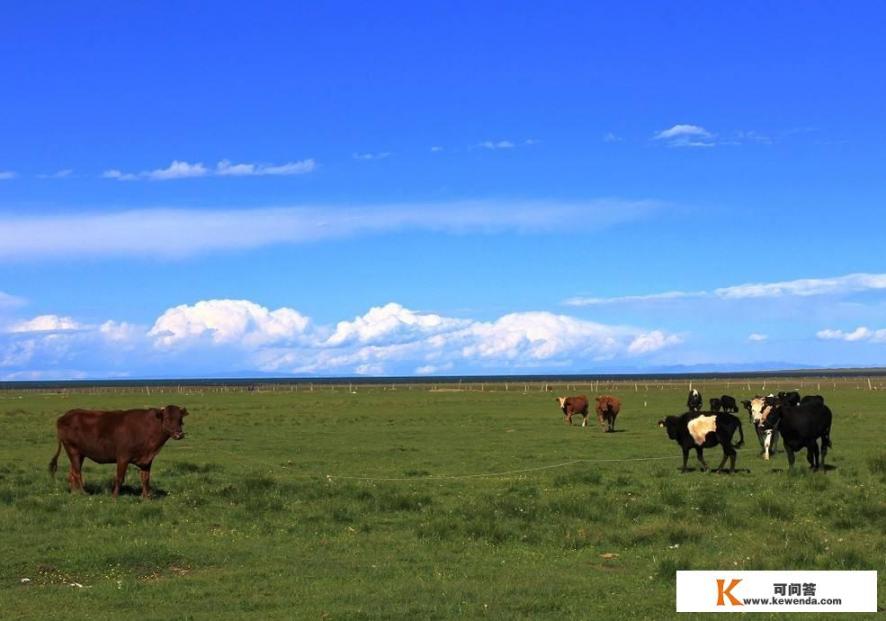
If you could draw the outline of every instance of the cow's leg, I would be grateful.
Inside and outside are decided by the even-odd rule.
[[[795,454],[793,450],[785,443],[784,448],[790,468],[792,468],[794,464],[795,458]]]
[[[820,466],[824,469],[825,459],[828,450],[827,441],[827,436],[823,436],[821,440]]]
[[[683,459],[682,472],[686,472],[687,470],[687,463],[689,451],[689,449],[685,447],[682,448],[683,455]]]
[[[779,432],[776,430],[771,430],[771,455],[777,454],[777,445],[779,438]]]
[[[696,446],[696,453],[698,461],[701,463],[702,469],[705,471],[709,469],[703,457],[703,448],[699,446]]]
[[[764,430],[764,459],[768,461],[771,455],[770,449],[772,441],[773,432],[770,428],[770,430]]]
[[[84,494],[84,483],[82,475],[82,470],[83,458],[75,449],[64,446],[68,456],[70,465],[68,479],[70,492],[78,491]]]
[[[819,467],[819,449],[817,441],[813,439],[807,447],[807,461],[809,461],[810,465],[813,470],[817,470]]]
[[[585,428],[587,427],[588,417],[588,415],[587,414],[583,414],[582,423],[582,427]]]
[[[141,495],[144,500],[150,498],[150,472],[151,464],[149,463],[144,466],[140,466],[140,477],[142,489],[142,493]]]
[[[119,496],[120,489],[124,481],[126,472],[128,466],[128,462],[124,460],[118,460],[116,464],[116,474],[114,482],[113,497],[116,498]]]

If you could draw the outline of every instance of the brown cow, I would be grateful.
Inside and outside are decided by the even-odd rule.
[[[564,423],[572,425],[572,416],[575,414],[581,414],[583,418],[582,427],[587,427],[588,407],[588,401],[585,395],[569,397],[558,397],[556,398],[564,415]]]
[[[150,471],[153,460],[170,437],[178,440],[183,438],[182,419],[189,414],[186,409],[173,405],[162,408],[138,409],[118,411],[103,411],[76,409],[68,411],[57,420],[58,449],[49,465],[50,473],[54,475],[57,469],[58,457],[63,445],[69,458],[70,468],[68,479],[71,491],[85,491],[81,470],[83,461],[86,457],[100,464],[117,463],[116,474],[114,481],[113,496],[117,498],[129,463],[135,464],[140,470],[143,499],[150,496]]]
[[[620,411],[621,403],[618,398],[607,395],[596,397],[596,405],[595,409],[597,414],[599,424],[603,427],[605,432],[610,432],[614,431],[614,426],[616,418]]]

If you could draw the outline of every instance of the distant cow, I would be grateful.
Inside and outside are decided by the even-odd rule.
[[[778,398],[771,394],[766,397],[756,396],[750,401],[749,413],[762,449],[762,453],[765,460],[769,460],[771,456],[777,452],[777,445],[779,437],[779,431],[765,428],[763,423],[774,404],[778,402]]]
[[[556,398],[564,415],[564,423],[571,425],[573,415],[578,414],[582,414],[582,427],[586,427],[589,409],[588,398],[583,395],[568,397],[560,397]]]
[[[816,404],[824,405],[824,398],[820,395],[807,395],[802,397],[800,401],[800,405],[805,405],[813,403],[818,403]]]
[[[57,420],[58,448],[49,465],[50,474],[56,474],[59,452],[63,446],[71,462],[68,478],[71,491],[83,491],[82,463],[87,458],[101,464],[116,463],[116,475],[114,481],[113,495],[117,498],[129,463],[133,463],[140,469],[143,499],[150,496],[150,471],[153,460],[170,437],[179,440],[183,438],[182,419],[189,414],[186,409],[173,405],[162,408],[138,409],[118,411],[103,411],[76,409],[68,411]]]
[[[710,411],[715,412],[719,412],[721,409],[721,400],[718,398],[712,398],[709,400],[710,406]]]
[[[735,399],[728,395],[722,395],[720,398],[720,404],[723,411],[729,413],[737,413],[739,410]]]
[[[695,389],[691,389],[688,395],[687,403],[687,407],[690,412],[696,412],[701,411],[703,404],[702,395]]]
[[[798,405],[801,401],[800,395],[798,391],[783,391],[778,393],[777,397],[780,402],[786,405],[794,407]]]
[[[599,424],[603,427],[606,432],[610,432],[614,431],[614,426],[616,418],[620,412],[621,404],[619,399],[612,396],[605,395],[596,397],[596,405],[595,410],[597,414]]]
[[[744,442],[743,432],[741,422],[736,416],[726,413],[704,413],[688,412],[678,416],[669,416],[658,422],[659,426],[666,429],[669,438],[676,441],[682,450],[683,456],[682,471],[686,471],[689,450],[695,447],[697,458],[704,470],[709,469],[703,457],[703,449],[721,445],[723,450],[723,458],[717,470],[721,470],[727,459],[730,459],[730,471],[735,472],[736,451]],[[737,428],[740,435],[739,442],[733,445],[732,438]]]
[[[772,406],[763,424],[765,428],[780,431],[790,468],[794,466],[795,452],[807,448],[807,460],[811,468],[816,470],[823,465],[828,450],[831,446],[830,435],[832,420],[832,412],[824,403],[812,402],[802,405],[792,406],[779,402]],[[818,438],[822,439],[819,452]]]

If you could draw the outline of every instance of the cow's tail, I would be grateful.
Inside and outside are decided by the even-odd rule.
[[[734,417],[738,424],[738,429],[740,436],[739,442],[734,445],[734,448],[740,448],[744,443],[744,438],[743,429],[741,421],[739,417]]]
[[[57,451],[49,463],[49,472],[51,476],[55,476],[57,470],[58,464],[58,458],[61,451],[62,445],[61,439],[60,441],[59,439]]]
[[[832,444],[830,438],[830,429],[831,431],[830,424],[822,435],[822,447],[832,448]]]

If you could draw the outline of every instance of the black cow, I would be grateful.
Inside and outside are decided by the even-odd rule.
[[[799,405],[801,400],[800,395],[798,391],[782,391],[777,394],[778,400],[782,403],[789,406],[793,407]]]
[[[721,400],[718,398],[712,398],[709,400],[710,406],[710,411],[717,412],[721,411]]]
[[[831,447],[830,434],[832,419],[832,411],[823,403],[809,402],[804,405],[791,406],[783,403],[776,403],[767,414],[763,424],[765,429],[777,430],[781,433],[790,468],[794,465],[795,453],[803,448],[807,448],[807,460],[812,468],[816,470],[823,465],[827,451]],[[819,451],[818,438],[821,438],[821,447]]]
[[[691,389],[688,395],[687,403],[687,407],[690,412],[697,412],[701,411],[703,404],[703,400],[701,395],[696,389]]]
[[[824,398],[820,395],[807,395],[802,397],[800,401],[800,405],[806,405],[812,403],[816,403],[824,405]]]
[[[728,395],[722,395],[720,398],[720,404],[724,412],[731,413],[737,413],[739,410],[735,399]]]
[[[697,458],[704,470],[709,469],[703,457],[703,449],[721,445],[723,450],[723,458],[716,470],[721,471],[728,457],[730,461],[730,472],[735,472],[736,453],[735,448],[739,448],[744,442],[743,432],[740,420],[732,414],[711,412],[688,412],[678,416],[669,416],[659,421],[659,426],[666,429],[669,438],[675,440],[682,449],[683,457],[682,471],[686,471],[689,450],[695,447]],[[740,435],[740,441],[734,445],[731,440],[737,427]]]

